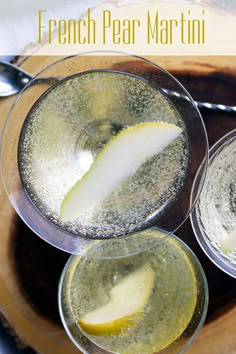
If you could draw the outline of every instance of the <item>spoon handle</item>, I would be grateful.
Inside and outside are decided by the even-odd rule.
[[[231,106],[222,104],[218,104],[205,102],[201,102],[195,101],[195,103],[199,109],[209,110],[210,111],[214,111],[230,113],[236,113],[236,106]]]
[[[236,106],[224,105],[225,104],[215,103],[204,102],[194,101],[194,102],[199,109],[204,110],[219,112],[231,113],[232,114],[236,113]],[[187,95],[181,94],[178,93],[178,92],[167,89],[163,89],[163,90],[167,95],[171,97],[175,97],[175,99],[185,100],[190,101],[190,99]]]

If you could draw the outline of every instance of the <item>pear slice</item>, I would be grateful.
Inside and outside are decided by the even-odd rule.
[[[129,127],[123,130],[110,140],[96,158],[89,170],[71,189],[65,197],[61,206],[61,217],[64,222],[74,221],[83,213],[93,209],[97,204],[105,199],[123,179],[135,173],[137,170],[146,160],[159,153],[175,139],[179,136],[182,130],[181,128],[173,124],[153,122],[148,122]]]
[[[230,233],[230,234],[225,237],[222,241],[221,243],[221,247],[224,253],[228,253],[236,249],[236,226]]]
[[[86,314],[85,316],[80,319],[78,323],[83,330],[89,334],[101,336],[102,335],[118,335],[122,332],[125,333],[130,327],[134,327],[142,319],[144,307],[147,303],[155,284],[155,273],[149,263],[147,263],[137,270],[131,273],[120,281],[118,284],[113,287],[110,293],[110,298],[108,303],[104,306]]]

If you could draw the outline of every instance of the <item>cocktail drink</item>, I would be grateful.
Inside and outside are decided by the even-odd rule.
[[[203,324],[206,315],[208,299],[207,285],[204,273],[197,259],[185,244],[175,237],[165,238],[165,234],[154,228],[140,233],[139,242],[143,244],[155,238],[163,241],[141,253],[127,257],[112,259],[90,259],[77,256],[71,256],[63,272],[59,288],[59,305],[61,317],[65,328],[70,337],[78,348],[84,353],[156,353],[160,351],[164,353],[177,353],[187,348],[191,343]],[[114,240],[106,245],[106,252],[109,253],[108,248],[119,248],[119,240]],[[94,252],[99,252],[99,242],[97,248]]]
[[[41,213],[56,225],[75,234],[79,232],[88,237],[104,238],[124,235],[143,228],[148,221],[166,214],[177,200],[186,182],[189,164],[189,147],[187,133],[183,119],[170,101],[162,92],[138,77],[120,72],[103,70],[84,73],[66,79],[50,88],[33,106],[24,123],[19,140],[18,161],[19,169],[23,185],[28,195]],[[64,198],[77,182],[88,177],[93,180],[88,187],[84,187],[81,195],[68,212],[68,223],[64,222],[61,208]],[[119,146],[109,148],[101,169],[93,169],[93,163],[106,144],[123,130],[124,137]],[[149,148],[148,143],[151,137],[154,133],[154,143],[159,144],[159,152],[151,156],[142,156]],[[146,126],[147,132],[130,134],[131,127],[144,131]],[[157,122],[164,124],[159,126]]]
[[[145,59],[110,53],[97,55],[72,57],[61,60],[50,66],[37,76],[22,93],[11,109],[3,130],[2,143],[2,174],[10,199],[20,216],[36,233],[51,244],[68,252],[82,255],[85,247],[96,239],[107,239],[120,236],[125,237],[154,225],[170,233],[174,231],[187,217],[196,200],[190,202],[190,196],[193,180],[198,168],[203,160],[202,180],[204,180],[207,163],[207,139],[205,129],[198,111],[191,98],[177,80],[164,70]]]
[[[191,219],[194,231],[199,243],[205,252],[216,265],[232,276],[236,278],[236,186],[235,182],[236,176],[236,130],[231,131],[214,144],[210,150],[210,155],[209,170],[206,182],[196,208],[192,214]],[[193,188],[193,199],[198,187],[198,175]]]
[[[166,348],[175,353],[190,343],[203,323],[207,305],[207,285],[199,263],[187,247],[175,238],[165,238],[187,218],[198,197],[190,199],[192,185],[195,174],[201,164],[201,183],[205,179],[208,151],[206,132],[201,117],[191,98],[179,82],[164,70],[145,59],[121,55],[101,55],[72,57],[61,60],[44,70],[22,93],[11,109],[3,130],[2,141],[2,174],[9,197],[20,216],[43,239],[60,249],[83,257],[75,257],[68,263],[60,284],[59,303],[64,326],[76,345],[86,353],[154,353]],[[37,78],[44,78],[44,85]],[[155,224],[157,229],[150,229]]]

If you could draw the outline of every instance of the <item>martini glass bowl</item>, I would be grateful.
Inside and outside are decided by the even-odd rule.
[[[233,130],[224,136],[213,145],[210,150],[209,168],[207,178],[200,197],[194,209],[191,214],[191,222],[197,241],[207,256],[211,259],[213,263],[226,273],[235,278],[236,278],[236,247],[234,232],[236,225],[236,190],[235,186],[236,170],[235,158],[236,156],[236,130]],[[196,176],[192,192],[193,200],[198,192],[200,170]]]
[[[153,228],[140,232],[139,242],[145,250],[135,255],[120,258],[94,259],[85,258],[78,256],[71,256],[66,264],[60,279],[58,295],[59,311],[63,325],[69,337],[82,353],[121,353],[125,352],[144,353],[156,353],[171,354],[182,353],[191,345],[201,329],[205,320],[208,306],[208,287],[204,272],[197,258],[185,243],[173,235],[166,237],[164,233],[157,229]],[[92,332],[88,334],[81,324],[80,320],[87,313],[106,305],[110,298],[109,292],[117,283],[120,287],[122,277],[128,276],[146,266],[146,278],[151,268],[154,272],[154,279],[153,288],[142,311],[142,315],[133,326],[131,319],[127,330],[114,335]],[[111,244],[107,244],[105,253],[109,254],[109,248],[116,249],[119,245],[119,239],[113,239]],[[131,307],[135,296],[132,288],[130,293],[126,293],[126,301]],[[156,239],[161,240],[148,249],[144,246],[147,239]],[[110,314],[122,305],[117,305],[109,309]],[[99,242],[94,248],[99,253]],[[121,299],[124,303],[124,298],[120,294]]]
[[[206,175],[208,156],[208,145],[206,131],[200,114],[190,95],[178,81],[164,69],[144,58],[111,52],[93,52],[61,59],[43,70],[29,83],[19,95],[12,106],[7,117],[2,131],[1,144],[1,170],[4,184],[10,200],[20,217],[39,236],[54,246],[67,252],[79,255],[83,255],[87,246],[101,240],[108,243],[113,237],[136,239],[140,231],[147,229],[154,225],[168,233],[173,232],[185,221],[197,200]],[[139,169],[122,181],[99,205],[93,212],[86,213],[73,223],[64,223],[60,215],[60,207],[69,190],[89,171],[97,156],[112,138],[128,127],[149,122],[158,122],[178,125],[181,129],[181,135],[162,151],[141,165]],[[129,242],[129,248],[123,246],[115,255],[122,256],[141,251],[136,242]],[[191,191],[194,178],[200,166],[202,166],[198,191],[191,201]],[[97,188],[105,188],[107,182],[114,172],[110,163],[104,168],[104,175],[110,176]],[[121,158],[126,159],[124,150]],[[144,142],[140,141],[141,147]]]

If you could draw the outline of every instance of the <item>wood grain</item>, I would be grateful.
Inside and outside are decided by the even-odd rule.
[[[0,276],[1,285],[0,298],[0,305],[1,311],[20,340],[22,346],[32,348],[37,352],[47,354],[72,354],[78,352],[65,333],[60,323],[56,302],[57,285],[61,271],[68,255],[47,244],[34,234],[19,220],[9,202],[1,180],[0,185],[1,202],[0,207],[0,255],[1,259]],[[187,352],[191,354],[236,354],[236,339],[235,335],[236,323],[236,280],[225,274],[212,264],[203,253],[196,241],[189,220],[178,230],[177,235],[189,244],[200,260],[205,270],[208,279],[210,291],[210,298],[209,309],[206,323],[195,342]],[[236,57],[160,57],[148,58],[171,71],[186,87],[195,99],[236,105]],[[219,113],[202,112],[207,130],[210,144],[212,144],[227,132],[236,128],[236,116]],[[59,57],[36,57],[20,57],[21,68],[34,75]],[[0,99],[0,125],[2,125],[14,98]]]

